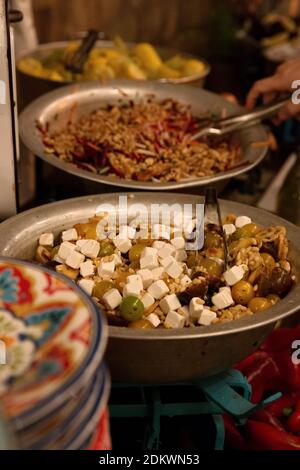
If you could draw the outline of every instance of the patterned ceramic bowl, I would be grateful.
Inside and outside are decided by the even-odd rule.
[[[88,296],[70,280],[49,270],[30,263],[9,258],[0,258],[0,365],[0,392],[5,413],[18,431],[23,429],[51,414],[91,380],[102,361],[107,341],[107,327],[104,317]]]
[[[26,449],[40,449],[56,441],[60,436],[65,434],[68,429],[72,429],[74,420],[76,419],[79,413],[81,414],[92,393],[94,385],[94,376],[83,388],[80,392],[69,398],[63,406],[56,410],[45,418],[24,429],[18,433],[18,442],[20,443],[20,447]]]

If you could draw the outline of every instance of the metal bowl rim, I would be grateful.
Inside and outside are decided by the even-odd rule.
[[[249,171],[259,164],[265,157],[268,151],[268,144],[262,147],[259,155],[249,163],[245,162],[230,170],[224,172],[216,173],[215,175],[183,180],[176,182],[140,182],[117,177],[113,178],[96,174],[79,168],[74,164],[63,161],[56,157],[36,147],[41,145],[41,141],[37,145],[37,139],[32,144],[32,140],[28,134],[28,122],[32,122],[32,115],[37,117],[46,106],[56,101],[58,102],[68,96],[73,96],[75,92],[88,93],[92,93],[100,88],[105,88],[108,84],[96,86],[94,81],[67,85],[43,95],[32,102],[23,110],[19,116],[19,130],[22,141],[30,150],[40,158],[57,168],[82,178],[111,186],[122,187],[130,189],[138,189],[155,191],[164,190],[169,190],[189,187],[202,186],[229,179]],[[150,86],[160,87],[165,90],[169,90],[170,96],[175,96],[178,89],[176,85],[168,83],[160,83],[148,81],[142,81],[135,84],[137,93],[140,87],[150,87],[149,93],[153,92]],[[112,80],[109,85],[114,89],[119,90],[123,87],[132,86],[133,80]],[[179,91],[194,92],[196,93],[200,91],[187,85],[183,85]],[[266,129],[261,124],[255,127],[265,136],[267,142],[267,136]],[[215,94],[206,90],[201,90],[201,92],[211,96]],[[239,105],[234,108],[244,110]],[[224,105],[229,103],[223,98]]]
[[[298,279],[291,292],[276,305],[272,307],[266,312],[226,323],[206,327],[192,328],[187,328],[175,330],[136,330],[124,327],[117,327],[109,326],[109,334],[110,338],[115,338],[135,340],[168,340],[208,338],[230,334],[234,334],[261,327],[274,323],[294,313],[299,309],[300,291],[300,283]],[[251,207],[251,210],[262,215],[267,221],[270,217],[275,220],[274,223],[285,226],[287,230],[288,239],[292,239],[292,245],[294,249],[300,241],[300,228],[276,215],[259,208],[235,202],[220,199],[221,205],[228,203],[234,207],[237,213],[243,214],[247,214],[247,207]],[[21,213],[0,224],[0,229],[6,228],[17,219],[28,216],[35,213],[40,210],[45,212],[47,208],[53,208],[84,201],[91,202],[94,200],[101,199],[101,195],[94,195],[67,199],[62,201],[45,204]],[[131,192],[129,193],[118,193],[118,195],[132,195],[136,196],[147,195],[152,198],[160,193],[147,193]],[[187,197],[196,202],[198,200],[198,196],[187,194],[181,194],[180,197]],[[105,193],[104,197],[116,197],[117,193]],[[161,196],[166,196],[168,193],[161,193]],[[282,307],[286,308],[286,312],[282,312]],[[174,194],[169,194],[174,198]],[[263,314],[263,320],[260,319]]]

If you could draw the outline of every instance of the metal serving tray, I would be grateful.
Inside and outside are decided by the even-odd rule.
[[[91,82],[70,85],[51,92],[39,98],[31,104],[21,113],[19,121],[20,133],[23,142],[33,153],[52,165],[62,170],[85,179],[108,185],[139,190],[150,190],[154,191],[171,190],[212,185],[229,179],[250,170],[263,160],[268,150],[266,129],[260,125],[238,131],[232,134],[232,139],[240,143],[241,147],[241,162],[231,170],[217,174],[213,176],[182,180],[178,182],[142,182],[123,179],[116,176],[112,177],[97,174],[78,168],[73,164],[62,161],[58,158],[45,152],[41,137],[36,127],[38,121],[42,126],[49,122],[52,130],[58,130],[64,126],[69,118],[71,109],[75,109],[77,118],[109,103],[116,103],[125,96],[133,100],[153,93],[159,100],[172,97],[184,103],[191,105],[193,113],[199,116],[209,111],[218,114],[225,109],[232,115],[244,109],[231,104],[218,95],[190,86],[177,86],[173,84],[164,84],[146,81],[139,82],[135,81],[116,80],[106,84]],[[251,145],[258,142],[266,143],[258,146]]]

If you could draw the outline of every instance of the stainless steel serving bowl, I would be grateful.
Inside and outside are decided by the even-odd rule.
[[[43,78],[36,77],[19,69],[18,66],[18,61],[27,58],[33,58],[42,61],[51,55],[54,51],[66,48],[70,42],[66,41],[59,41],[50,43],[42,44],[33,49],[21,54],[17,59],[17,72],[25,87],[27,89],[26,84],[35,85],[38,87],[42,87],[42,92],[50,91],[60,86],[70,82],[61,82]],[[201,87],[204,85],[205,78],[210,74],[211,67],[207,61],[192,54],[176,51],[169,48],[154,46],[155,49],[163,60],[167,60],[180,53],[184,58],[201,60],[204,63],[205,67],[202,73],[191,76],[173,79],[167,79],[163,78],[157,80],[158,82],[180,84],[190,84]],[[95,47],[103,48],[107,49],[115,47],[113,41],[105,40],[100,40],[96,42]],[[137,44],[133,43],[126,43],[129,48],[132,48]]]
[[[144,182],[128,180],[122,178],[102,175],[83,170],[72,164],[61,160],[55,156],[45,152],[40,133],[36,129],[37,120],[43,127],[49,122],[52,131],[58,131],[65,126],[71,116],[79,117],[107,104],[117,103],[122,98],[126,97],[134,100],[138,98],[152,94],[158,99],[174,98],[184,103],[191,105],[193,113],[198,117],[208,112],[219,114],[225,109],[231,114],[241,111],[240,107],[230,104],[223,98],[215,94],[197,88],[185,86],[178,87],[170,84],[162,84],[144,81],[140,82],[116,80],[107,85],[101,85],[91,82],[67,86],[47,94],[33,102],[21,113],[19,121],[20,135],[25,145],[35,154],[51,165],[74,175],[103,184],[140,190],[176,190],[183,188],[206,186],[226,181],[233,177],[248,171],[257,165],[264,158],[268,151],[267,134],[264,128],[259,125],[233,133],[231,138],[241,145],[241,159],[238,165],[230,170],[207,177],[193,178],[176,182]],[[253,143],[262,143],[254,147]]]
[[[230,367],[253,351],[273,328],[278,320],[287,317],[299,309],[300,295],[300,284],[296,283],[291,292],[276,305],[267,311],[239,320],[212,326],[189,329],[167,330],[137,330],[110,326],[110,335],[107,356],[113,379],[143,383],[157,383],[191,379],[215,374]],[[27,211],[0,224],[1,255],[30,260],[34,255],[39,236],[42,232],[51,231],[57,234],[77,223],[85,221],[96,213],[100,204],[108,203],[118,207],[119,194],[107,194],[71,199],[43,206]],[[254,221],[263,226],[285,224],[290,242],[290,257],[295,275],[299,278],[300,270],[300,229],[272,214],[249,206],[227,201],[221,201],[222,214],[233,213],[240,215],[248,215]],[[129,193],[128,204],[143,203],[148,207],[153,203],[180,204],[194,204],[204,202],[199,196],[169,194],[165,193]]]

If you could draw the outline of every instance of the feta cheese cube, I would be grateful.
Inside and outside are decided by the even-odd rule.
[[[148,228],[141,228],[138,232],[137,230],[136,239],[143,240],[147,240],[149,237],[149,233]]]
[[[171,239],[171,243],[176,250],[181,250],[185,248],[185,243],[186,245],[185,239],[182,237],[173,237],[175,238]]]
[[[174,257],[176,261],[181,262],[185,262],[187,259],[187,254],[185,250],[186,249],[181,249],[176,251]]]
[[[236,230],[236,228],[234,224],[224,224],[223,227],[223,229],[226,235],[229,236],[233,234]]]
[[[90,295],[92,295],[93,290],[95,285],[95,283],[93,280],[87,279],[81,279],[80,281],[79,279],[78,285]]]
[[[136,296],[138,297],[140,294],[142,289],[136,284],[134,283],[129,283],[125,285],[122,292],[124,297],[129,296],[129,295]]]
[[[227,288],[220,289],[219,293],[218,293],[213,296],[212,295],[212,300],[213,304],[218,308],[216,309],[224,309],[234,304],[234,302],[232,298],[230,289],[229,287]]]
[[[113,310],[118,307],[121,303],[122,301],[122,297],[118,290],[115,288],[114,288],[104,293],[103,298],[103,300],[105,304],[109,309]]]
[[[149,256],[144,256],[140,258],[140,268],[143,269],[153,269],[159,266],[158,259],[156,255],[151,255]]]
[[[154,224],[152,227],[152,232],[151,237],[154,239],[165,239],[169,240],[170,238],[170,228],[160,224]]]
[[[197,219],[192,219],[191,221],[190,217],[186,217],[183,221],[183,233],[185,237],[185,238],[189,238],[192,233],[195,229],[197,225]]]
[[[179,278],[183,271],[183,267],[176,261],[175,261],[169,265],[165,268],[168,275],[174,279],[175,279]]]
[[[145,248],[142,253],[142,257],[152,256],[156,256],[158,252],[159,251],[155,248],[151,247],[145,247]]]
[[[80,273],[82,277],[88,277],[93,275],[95,271],[95,267],[91,260],[87,260],[80,265]]]
[[[173,254],[175,253],[175,249],[171,244],[167,243],[165,243],[165,244],[158,252],[158,256],[163,259],[165,259],[169,257]]]
[[[184,287],[187,287],[192,281],[188,275],[183,275],[180,280],[180,284]]]
[[[162,279],[163,275],[165,272],[165,271],[164,267],[158,267],[154,269],[153,268],[152,273],[153,281],[157,280]]]
[[[109,257],[109,259],[102,259],[99,264],[98,269],[98,275],[103,278],[110,278],[114,272],[115,268],[115,262],[113,258],[114,257]]]
[[[98,256],[100,248],[100,244],[98,241],[91,239],[87,239],[83,245],[82,243],[81,250],[80,248],[81,253],[90,258],[95,258]]]
[[[63,242],[60,246],[57,254],[61,259],[66,260],[69,255],[76,249],[76,246],[73,244],[69,242]]]
[[[204,302],[201,298],[197,297],[193,297],[190,302],[189,307],[190,316],[192,320],[198,320],[200,317],[203,311],[204,307]]]
[[[236,218],[235,224],[236,228],[240,228],[246,225],[251,223],[252,222],[251,218],[250,218],[246,216],[240,216]]]
[[[55,262],[62,264],[64,264],[65,260],[64,260],[57,254],[56,254],[53,259]]]
[[[74,228],[67,230],[62,232],[62,240],[65,241],[76,241],[78,238],[78,234],[76,229]]]
[[[204,308],[202,312],[198,321],[198,324],[204,326],[209,326],[217,317],[216,313],[207,308]]]
[[[128,239],[124,239],[119,237],[119,235],[113,239],[113,242],[117,249],[122,253],[127,253],[130,249],[132,246],[132,244],[130,240]]]
[[[152,247],[158,250],[159,250],[165,246],[166,244],[166,242],[159,240],[155,240],[152,245]]]
[[[230,287],[226,286],[222,286],[224,287],[220,287],[219,292],[224,292],[230,294],[231,294],[231,290]]]
[[[169,265],[176,261],[174,257],[173,256],[169,256],[165,258],[160,258],[159,261],[162,266],[166,268]]]
[[[151,271],[148,269],[140,269],[142,270],[138,270],[137,273],[142,279],[143,284],[143,288],[146,289],[152,284],[153,280],[153,276],[152,271]]]
[[[190,324],[190,315],[188,306],[183,306],[178,309],[178,313],[184,316],[185,320],[185,326],[189,326]]]
[[[176,295],[177,294],[171,294],[166,296],[160,301],[159,305],[162,311],[167,314],[168,313],[173,310],[174,311],[175,311],[181,307],[180,301]]]
[[[85,258],[85,256],[75,250],[73,250],[68,256],[65,262],[68,266],[74,269],[79,269],[81,264],[84,262]]]
[[[165,327],[170,329],[183,328],[185,324],[185,317],[182,315],[181,315],[175,311],[170,311],[167,315],[164,323]]]
[[[143,283],[142,279],[140,275],[131,275],[127,277],[126,282],[128,284],[133,284],[137,287],[135,288],[140,290],[138,291],[142,291],[143,289]]]
[[[122,265],[122,259],[120,255],[115,253],[113,255],[115,263],[115,265],[116,267]]]
[[[234,266],[226,271],[225,271],[223,275],[226,282],[228,286],[232,286],[244,278],[245,270],[243,266],[241,265],[239,266]]]
[[[121,239],[130,240],[134,239],[136,234],[136,230],[135,228],[130,226],[125,225],[119,227],[119,238]]]
[[[141,301],[143,302],[145,310],[146,310],[150,307],[155,303],[155,300],[152,295],[150,295],[147,291],[145,294],[141,296]]]
[[[147,316],[147,319],[155,328],[158,327],[161,322],[160,318],[154,313],[151,313],[151,314]]]
[[[166,283],[162,280],[158,280],[151,284],[148,289],[148,293],[154,297],[155,299],[159,300],[163,297],[169,292],[169,288]]]
[[[77,240],[76,243],[76,249],[77,251],[81,251],[82,246],[85,244],[86,240],[84,239],[79,239],[81,240]]]
[[[39,244],[43,246],[53,246],[54,244],[54,237],[53,233],[44,233],[40,235],[39,240]]]

